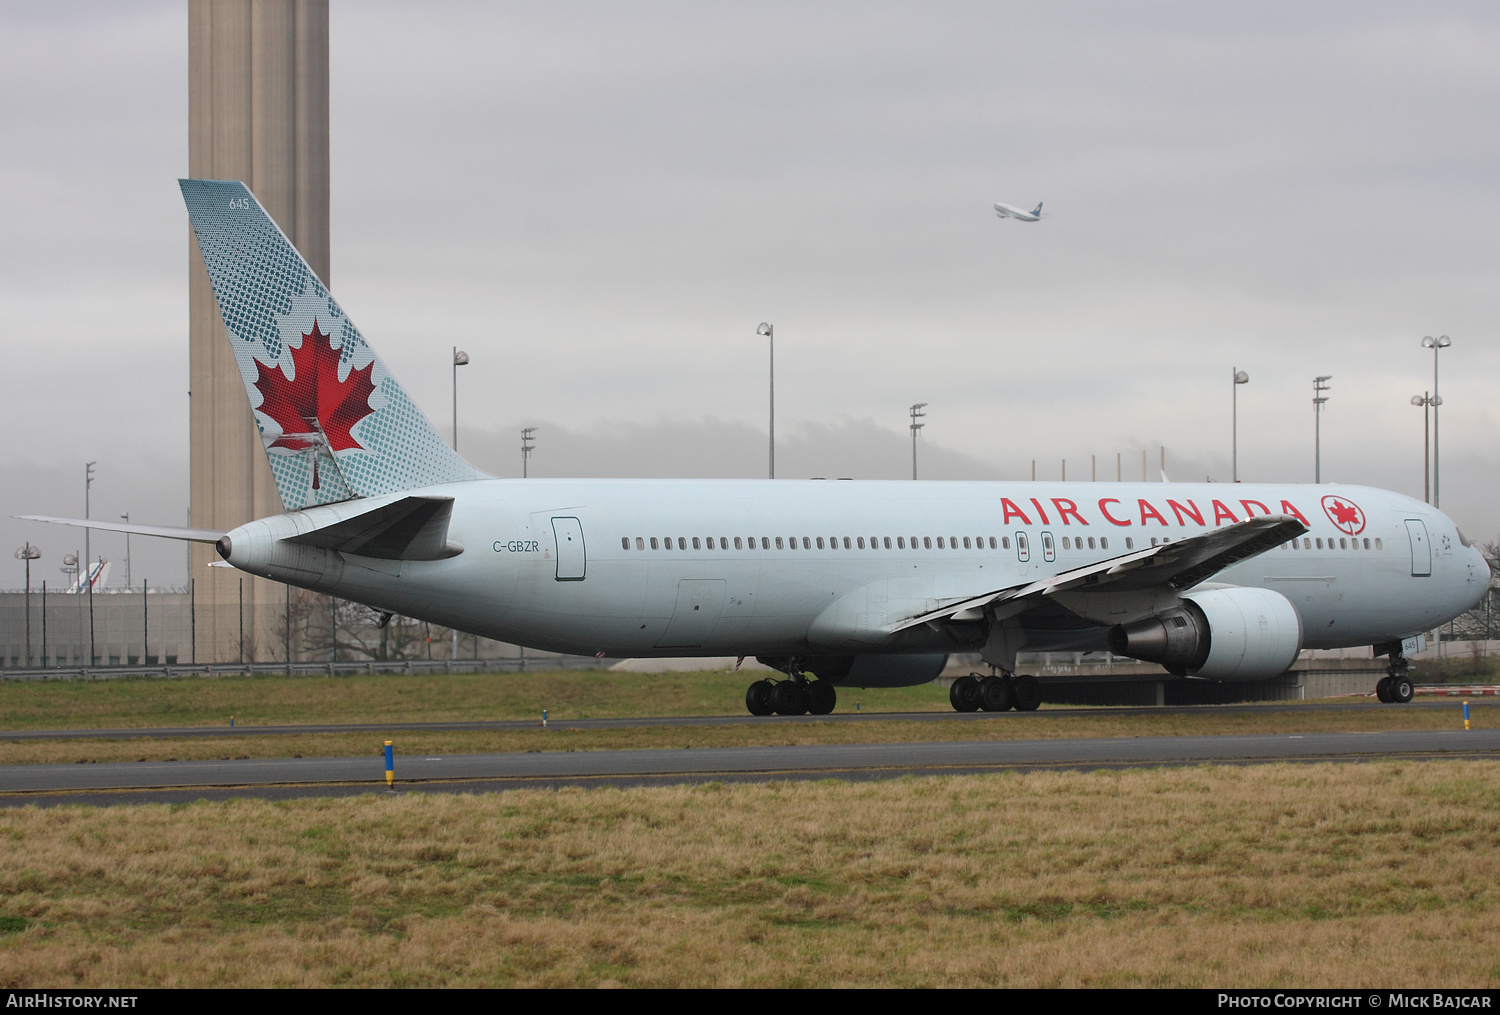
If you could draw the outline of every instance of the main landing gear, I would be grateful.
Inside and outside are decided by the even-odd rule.
[[[1040,684],[1034,676],[1005,674],[984,676],[974,673],[956,679],[950,687],[950,703],[957,712],[973,712],[979,710],[1001,712],[1014,708],[1018,711],[1035,711],[1041,702]]]
[[[806,714],[828,715],[835,709],[837,697],[834,685],[825,679],[811,680],[793,668],[786,678],[775,682],[765,679],[757,680],[748,687],[745,700],[748,711],[754,716],[776,714],[786,716]]]
[[[1388,675],[1377,682],[1376,689],[1377,699],[1383,703],[1406,703],[1411,701],[1414,693],[1414,687],[1410,675],[1410,661],[1394,650],[1390,656]]]

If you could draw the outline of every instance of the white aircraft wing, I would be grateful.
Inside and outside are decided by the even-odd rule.
[[[1135,591],[1159,587],[1175,590],[1190,588],[1233,564],[1266,551],[1308,531],[1300,521],[1285,515],[1265,515],[1188,538],[1155,546],[1057,573],[1028,583],[993,590],[895,621],[883,629],[893,634],[921,624],[948,619],[980,620],[986,607],[1067,591]]]

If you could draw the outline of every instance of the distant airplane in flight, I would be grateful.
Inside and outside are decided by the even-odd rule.
[[[1004,203],[997,203],[993,206],[999,217],[1004,218],[1013,218],[1020,221],[1031,222],[1039,221],[1043,204],[1039,202],[1035,209],[1030,212]]]

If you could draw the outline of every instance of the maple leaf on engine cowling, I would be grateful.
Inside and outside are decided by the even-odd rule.
[[[291,349],[294,378],[288,379],[280,366],[267,366],[256,360],[258,375],[253,385],[264,395],[259,410],[278,424],[283,433],[267,447],[300,451],[325,445],[329,451],[353,449],[364,450],[350,432],[353,425],[373,412],[368,399],[375,390],[372,380],[373,362],[362,369],[351,369],[345,381],[337,378],[341,352],[332,347],[330,337],[322,333],[315,319],[311,332],[303,334],[301,347]]]

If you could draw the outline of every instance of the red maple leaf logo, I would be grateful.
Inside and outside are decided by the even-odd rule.
[[[276,422],[283,433],[268,446],[300,451],[322,447],[331,452],[350,449],[364,450],[350,432],[353,425],[373,411],[369,405],[369,397],[375,390],[372,380],[373,362],[362,369],[351,369],[346,380],[338,380],[340,352],[332,347],[330,337],[322,333],[315,319],[311,333],[303,334],[302,346],[291,349],[294,379],[288,379],[280,366],[269,367],[256,360],[258,375],[253,385],[264,395],[260,411]]]
[[[1330,520],[1343,532],[1353,535],[1363,530],[1365,526],[1365,520],[1362,510],[1352,502],[1331,495],[1323,498],[1322,505]]]

